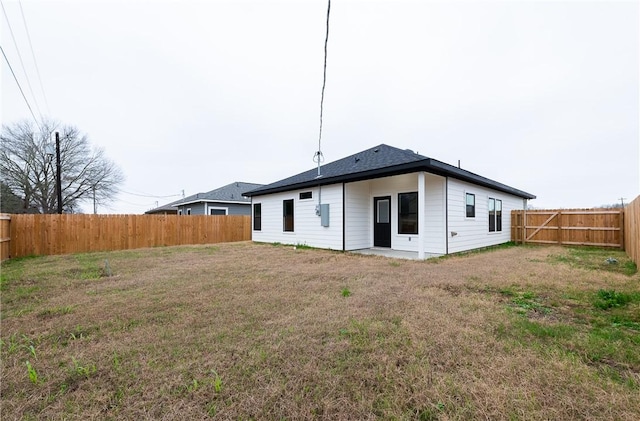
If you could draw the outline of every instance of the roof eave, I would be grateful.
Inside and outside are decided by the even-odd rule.
[[[174,207],[178,207],[191,204],[204,203],[214,203],[235,204],[250,204],[250,201],[232,201],[226,200],[206,199],[197,199],[199,200],[195,200],[187,202],[181,202],[171,206]]]

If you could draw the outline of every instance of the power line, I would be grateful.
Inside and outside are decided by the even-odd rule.
[[[0,5],[2,8],[7,24],[10,33],[22,68],[31,94],[33,98],[35,106],[42,121],[42,114],[38,105],[37,100],[34,94],[21,54],[15,37],[7,14],[3,4],[2,0],[0,0]]]
[[[41,131],[40,125],[26,97],[20,84],[6,55],[1,45],[0,47],[0,51],[1,51],[10,70],[18,87],[27,106],[36,124]]]
[[[320,110],[320,122],[319,131],[318,150],[317,154],[319,155],[318,160],[322,154],[321,151],[321,143],[323,120],[323,109],[324,95],[326,83],[327,54],[327,49],[329,33],[330,2],[330,0],[328,0],[327,16],[326,23],[326,34],[324,46],[324,55],[323,78],[323,82],[321,95]]]
[[[182,196],[181,194],[167,195],[155,195],[145,194],[141,194],[120,190],[121,193],[123,193],[135,196],[153,198],[169,198],[173,197]]]
[[[24,25],[31,52],[39,82],[45,104],[49,116],[51,113],[48,102],[43,85],[37,62],[29,32],[26,20],[22,6],[21,1],[19,0],[19,4]]]

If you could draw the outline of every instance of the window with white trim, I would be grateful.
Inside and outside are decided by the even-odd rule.
[[[489,232],[502,232],[502,200],[499,199],[489,198],[488,206]]]
[[[412,192],[408,193],[398,193],[398,234],[418,234],[418,192]]]
[[[288,200],[283,200],[283,231],[288,232],[294,232],[294,202],[293,198]]]
[[[466,217],[469,218],[474,218],[475,216],[475,194],[470,193],[466,193],[465,195],[466,213]]]
[[[255,203],[253,206],[253,229],[256,231],[261,231],[261,203]]]

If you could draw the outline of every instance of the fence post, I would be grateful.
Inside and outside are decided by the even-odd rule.
[[[620,209],[620,246],[621,250],[625,250],[625,229],[624,231],[625,223],[625,208]]]
[[[11,214],[0,214],[0,261],[4,261],[10,257],[11,229]]]
[[[558,236],[557,240],[559,245],[562,245],[562,212],[560,211],[558,211],[557,216],[557,220]]]
[[[526,232],[527,226],[527,201],[526,199],[524,200],[525,204],[523,212],[523,230],[522,245],[526,244],[527,238],[527,230]]]

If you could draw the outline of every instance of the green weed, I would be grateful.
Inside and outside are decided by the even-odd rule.
[[[71,314],[74,310],[74,306],[61,306],[57,307],[46,309],[38,313],[37,316],[41,318],[48,318],[66,314]]]
[[[314,249],[315,248],[308,245],[305,243],[297,243],[294,247],[295,249],[299,249],[306,250]]]
[[[82,363],[74,357],[72,357],[72,364],[71,373],[73,377],[89,378],[92,375],[96,373],[97,369],[95,364],[84,364]]]
[[[26,364],[29,378],[32,383],[36,385],[40,382],[39,381],[38,375],[36,370],[27,359]]]
[[[223,383],[221,378],[215,370],[211,370],[211,374],[214,376],[213,383],[214,389],[216,393],[220,393],[222,391],[222,387]]]
[[[341,293],[342,297],[348,297],[352,295],[352,294],[348,287],[344,287],[343,289],[342,287]]]
[[[537,297],[534,293],[530,292],[525,292],[518,295],[514,292],[510,291],[508,293],[503,295],[513,296],[514,297],[511,301],[511,305],[519,312],[524,313],[531,311],[542,312],[540,313],[549,314],[552,310],[540,303]]]
[[[640,293],[628,293],[618,292],[614,290],[609,290],[600,289],[597,292],[594,302],[595,307],[604,310],[622,307],[632,302],[640,301]]]

